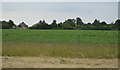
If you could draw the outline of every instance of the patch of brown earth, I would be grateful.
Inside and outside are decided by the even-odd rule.
[[[63,58],[59,57],[61,58],[57,58],[49,57],[51,58],[47,57],[3,57],[2,60],[3,58],[2,63],[2,67],[5,68],[118,68],[118,59],[94,59],[90,58],[92,59],[88,58]]]

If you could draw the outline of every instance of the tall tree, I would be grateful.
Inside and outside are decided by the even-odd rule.
[[[70,24],[72,26],[70,27],[75,27],[75,24],[74,19],[69,19],[65,21],[66,24]]]
[[[9,29],[15,27],[16,27],[16,26],[12,20],[7,21],[9,22],[5,21],[2,21],[1,25],[2,23],[2,29]]]
[[[9,29],[10,28],[8,22],[4,21],[2,21],[2,29]]]
[[[67,19],[67,21],[66,19],[64,23],[63,21],[62,27],[68,29],[72,29],[76,26],[75,25],[74,19]]]
[[[100,21],[96,19],[95,20],[92,24],[94,26],[99,27],[100,25]]]
[[[58,24],[58,28],[62,28],[62,24],[64,23],[61,22],[59,23]]]
[[[55,20],[53,20],[52,25],[51,23],[52,28],[57,28],[57,21]]]
[[[76,20],[76,22],[77,26],[81,26],[85,24],[82,22],[81,18],[77,17]]]
[[[9,28],[13,28],[13,26],[16,26],[12,20],[10,20],[8,21],[9,27]]]
[[[29,28],[34,29],[49,29],[49,25],[44,21],[46,20],[41,21],[41,19],[39,22],[35,24],[31,27]]]
[[[116,19],[114,26],[115,24],[115,28],[120,30],[120,19],[119,19],[117,21]]]

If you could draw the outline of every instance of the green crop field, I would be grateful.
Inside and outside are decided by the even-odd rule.
[[[118,54],[117,48],[118,40],[118,31],[116,30],[108,30],[110,31],[104,30],[32,30],[28,29],[30,30],[11,29],[3,29],[2,32],[2,39],[3,49],[2,55],[5,56],[36,56],[59,57],[72,57],[89,58],[116,58]]]

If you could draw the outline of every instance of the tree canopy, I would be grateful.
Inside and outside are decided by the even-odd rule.
[[[77,19],[67,19],[63,22],[57,23],[57,20],[53,20],[52,23],[48,24],[45,20],[41,20],[37,23],[34,24],[30,27],[28,28],[31,29],[73,29],[88,30],[110,30],[119,29],[120,31],[120,19],[117,19],[116,21],[109,24],[104,21],[100,22],[100,20],[96,19],[95,19],[93,23],[88,22],[90,23],[84,23],[80,17],[75,18]],[[20,23],[19,25],[15,25],[14,21],[10,20],[8,21],[0,21],[0,25],[2,28],[3,29],[11,29],[15,28],[20,27]],[[28,24],[27,26],[24,22],[24,26],[27,27],[28,27]]]

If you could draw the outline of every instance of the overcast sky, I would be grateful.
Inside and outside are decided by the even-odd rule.
[[[3,2],[118,2],[120,0],[0,0]]]
[[[91,23],[95,20],[93,19],[98,19],[102,21],[106,21],[107,23],[111,23],[111,22],[116,20],[118,17],[118,3],[116,2],[3,2],[2,5],[2,20],[7,20],[12,19],[17,24],[18,24],[23,21],[29,25],[30,26],[34,24],[35,23],[39,22],[39,20],[44,20],[49,23],[53,23],[52,22],[54,19],[58,21],[59,22],[61,21],[62,22],[66,19],[70,18],[75,19],[76,17],[80,17],[83,21],[84,22],[89,23],[87,22],[91,22]],[[6,0],[4,1],[8,1],[10,0]],[[110,0],[108,1],[112,1],[114,0]],[[34,0],[30,0],[32,1]]]

